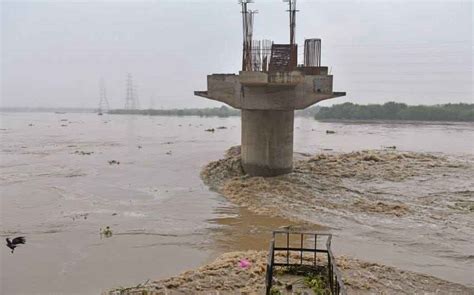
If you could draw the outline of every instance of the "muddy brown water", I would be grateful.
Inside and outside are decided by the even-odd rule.
[[[219,253],[232,250],[267,249],[271,230],[293,223],[282,218],[257,216],[245,209],[234,206],[202,183],[198,173],[207,162],[221,158],[226,149],[240,143],[240,118],[159,117],[82,114],[1,113],[1,153],[0,166],[1,204],[0,233],[2,237],[26,236],[27,244],[18,248],[11,254],[6,246],[1,247],[0,290],[2,294],[96,294],[111,287],[136,285],[150,279],[164,278],[208,262]],[[470,123],[399,123],[387,122],[365,123],[341,122],[325,123],[298,117],[295,122],[295,151],[313,154],[328,149],[342,152],[396,145],[398,150],[438,153],[460,157],[473,157],[474,124]],[[417,254],[393,245],[396,241],[372,239],[368,245],[363,236],[346,234],[335,236],[334,245],[336,252],[425,273],[472,286],[472,260],[460,259],[457,252],[447,253],[440,261],[416,259]],[[99,230],[109,225],[114,233],[110,238],[100,237]],[[212,133],[203,130],[220,126],[228,127]],[[424,240],[423,229],[419,229],[420,239]],[[334,130],[337,134],[326,134],[326,130]],[[315,225],[314,230],[328,230]],[[114,159],[121,164],[109,164]]]

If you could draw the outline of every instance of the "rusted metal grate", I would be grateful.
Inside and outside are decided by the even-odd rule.
[[[331,294],[338,295],[340,294],[345,295],[347,294],[340,271],[337,267],[335,259],[331,249],[331,243],[332,235],[323,233],[313,232],[299,232],[287,230],[275,231],[274,230],[267,263],[266,276],[266,294],[269,295],[271,291],[273,280],[273,272],[276,267],[302,267],[317,270],[325,269],[330,288]],[[318,253],[327,257],[327,265],[318,265]],[[314,239],[314,243],[309,248],[305,243],[305,238],[310,238]],[[275,261],[276,253],[283,253],[283,260]],[[305,253],[312,255],[312,259],[304,258]],[[291,257],[290,253],[299,253],[299,257]],[[283,236],[283,243],[278,243],[277,240],[281,240]],[[324,247],[317,247],[323,243]],[[327,242],[322,241],[324,238]]]

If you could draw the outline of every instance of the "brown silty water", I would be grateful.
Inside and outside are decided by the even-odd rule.
[[[472,201],[472,170],[454,168],[447,170],[449,185],[442,181],[443,173],[428,176],[441,178],[439,182],[425,181],[423,172],[405,182],[383,181],[379,182],[343,180],[341,186],[373,196],[382,191],[388,205],[400,200],[399,196],[408,196],[410,209],[414,203],[416,215],[404,215],[398,219],[390,213],[376,217],[362,214],[364,210],[374,210],[369,204],[361,203],[358,214],[347,214],[344,207],[320,212],[317,217],[310,211],[301,211],[299,216],[261,215],[233,204],[203,184],[199,174],[205,165],[223,157],[224,151],[240,142],[240,118],[154,117],[83,114],[25,114],[2,113],[1,124],[1,233],[3,237],[25,236],[28,242],[11,254],[6,246],[1,249],[1,294],[95,294],[114,286],[138,284],[147,280],[167,277],[210,261],[219,253],[232,250],[267,249],[271,230],[278,227],[307,221],[313,230],[329,230],[335,233],[334,246],[337,254],[346,254],[436,276],[472,286],[469,274],[472,270],[472,253],[468,222],[472,220],[472,213],[464,210]],[[315,154],[331,148],[334,153],[348,152],[396,145],[398,150],[429,153],[459,161],[471,161],[473,154],[472,143],[474,128],[473,124],[395,124],[382,122],[370,124],[340,123],[325,123],[299,118],[295,122],[295,150],[302,153]],[[423,212],[431,212],[429,207],[443,208],[449,206],[459,207],[465,219],[440,208],[443,219],[430,223]],[[111,226],[113,234],[110,238],[99,237],[99,229]],[[228,127],[212,133],[203,130],[220,126]],[[325,130],[335,130],[336,134],[326,135]],[[109,164],[114,159],[121,164]]]

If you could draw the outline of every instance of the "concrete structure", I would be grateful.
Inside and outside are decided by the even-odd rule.
[[[328,74],[328,68],[320,66],[320,39],[310,39],[305,42],[305,64],[297,67],[297,46],[293,44],[271,44],[271,55],[268,61],[266,57],[257,59],[261,63],[255,67],[255,61],[246,61],[245,58],[258,57],[254,52],[244,53],[243,71],[238,74],[213,74],[207,76],[207,91],[196,91],[195,95],[222,102],[241,110],[241,120],[242,126],[241,147],[242,165],[245,172],[253,176],[274,176],[291,172],[293,167],[293,144],[294,110],[303,109],[323,100],[346,95],[345,92],[333,92],[333,76]],[[244,49],[253,47],[244,44]],[[250,68],[247,64],[252,65],[251,70],[245,70]]]

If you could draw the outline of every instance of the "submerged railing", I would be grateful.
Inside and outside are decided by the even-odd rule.
[[[273,282],[273,274],[275,267],[298,268],[305,268],[314,270],[326,275],[331,294],[337,295],[339,294],[346,295],[347,293],[343,282],[341,273],[337,267],[335,258],[331,250],[331,243],[332,235],[323,233],[311,232],[299,232],[287,230],[273,231],[273,234],[267,263],[266,278],[266,294],[270,295]],[[318,253],[322,253],[327,259],[326,265],[322,264],[318,265]],[[326,238],[325,248],[318,248],[318,237]],[[314,237],[314,243],[309,247],[304,244],[308,244],[306,238]],[[283,237],[283,245],[278,244],[277,241]],[[304,257],[304,253],[309,253],[311,257]],[[284,260],[275,260],[276,255]],[[291,237],[297,237],[297,239],[291,239]],[[296,255],[291,256],[292,253],[296,253]],[[283,255],[278,255],[278,253],[283,253]]]

